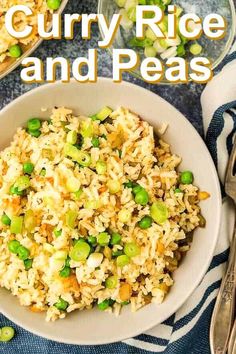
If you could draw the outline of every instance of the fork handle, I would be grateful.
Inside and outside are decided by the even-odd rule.
[[[228,348],[228,354],[232,354],[236,353],[236,321],[235,319],[232,331],[230,336]]]
[[[236,259],[236,231],[234,231],[233,239],[231,245],[230,250],[230,254],[228,266],[226,273],[222,281],[220,289],[217,298],[211,322],[210,333],[210,341],[212,354],[225,354],[227,351],[228,342],[234,319],[236,284],[236,265],[235,267]]]

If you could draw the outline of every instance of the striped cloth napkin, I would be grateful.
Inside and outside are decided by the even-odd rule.
[[[209,341],[209,325],[214,304],[228,256],[230,238],[232,234],[234,221],[234,210],[229,200],[226,197],[223,201],[223,209],[220,236],[211,265],[199,286],[185,304],[171,317],[163,323],[145,333],[122,342],[104,346],[84,346],[66,345],[50,341],[34,336],[10,323],[6,318],[0,315],[0,326],[13,325],[17,330],[17,336],[9,343],[0,343],[0,353],[7,354],[26,354],[30,353],[39,354],[108,354],[115,353],[128,354],[132,353],[139,354],[155,353],[172,354],[210,354]],[[202,95],[203,118],[207,144],[218,170],[220,179],[223,184],[225,170],[236,127],[236,43],[231,53],[226,59],[221,71],[206,87]]]

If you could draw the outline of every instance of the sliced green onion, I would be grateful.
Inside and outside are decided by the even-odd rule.
[[[75,225],[78,214],[76,210],[68,210],[66,213],[65,218],[66,216],[66,225],[71,228],[74,229],[75,227]]]
[[[91,141],[91,142],[94,148],[95,147],[99,147],[100,141],[99,143],[99,138],[97,137],[93,137]]]
[[[76,144],[77,140],[77,132],[73,130],[71,132],[70,130],[67,134],[66,140],[67,142],[68,143],[73,145]]]
[[[74,191],[74,193],[80,189],[80,185],[81,185],[79,180],[78,179],[74,177],[71,177],[67,179],[66,183],[66,187],[68,191],[73,193]]]
[[[87,137],[91,137],[93,136],[93,132],[94,132],[93,126],[90,120],[84,120],[86,121],[82,121],[81,124],[80,132],[82,136],[82,137],[86,138]]]
[[[60,237],[62,233],[62,232],[61,228],[59,231],[57,228],[54,228],[53,232],[55,236],[56,237]]]
[[[121,255],[117,257],[116,262],[117,266],[120,267],[124,267],[124,266],[129,264],[130,262],[130,258],[126,255]]]
[[[110,236],[107,232],[104,232],[100,233],[97,237],[97,241],[99,245],[104,246],[108,245],[110,240]]]
[[[14,185],[14,187],[15,187],[20,191],[22,191],[26,189],[30,186],[30,180],[28,176],[21,176],[19,177],[18,177]]]
[[[150,27],[146,30],[145,34],[146,38],[148,38],[152,40],[154,42],[157,38],[157,37]]]
[[[118,214],[118,218],[120,222],[124,223],[124,224],[129,222],[131,218],[131,214],[132,215],[130,211],[127,209],[121,209],[119,213]]]
[[[100,110],[96,115],[97,119],[101,121],[102,121],[109,117],[110,115],[113,111],[112,109],[106,106]]]
[[[106,173],[107,167],[106,163],[103,161],[99,160],[96,164],[96,170],[99,175],[102,175]]]
[[[84,242],[77,242],[72,249],[70,253],[70,256],[72,260],[77,262],[78,261],[85,261],[89,255],[90,251],[90,247],[88,243]]]
[[[75,200],[79,200],[83,192],[82,188],[81,190],[80,188],[78,191],[74,192],[74,194],[73,195]]]
[[[26,211],[24,217],[24,225],[25,229],[29,232],[32,232],[35,228],[37,225],[36,218],[34,214],[33,210],[30,209]]]
[[[45,177],[46,175],[46,169],[44,168],[43,167],[40,173],[40,176]]]
[[[148,47],[145,47],[144,53],[145,57],[149,58],[150,57],[156,57],[157,53],[156,49],[152,46]]]
[[[141,249],[140,248],[136,243],[132,242],[128,243],[126,243],[124,247],[124,252],[126,255],[126,256],[130,257],[134,257],[140,254],[141,253]]]
[[[202,52],[202,48],[203,49],[201,45],[197,43],[193,44],[192,44],[189,49],[192,54],[196,56],[197,55],[198,55]]]
[[[23,222],[23,217],[21,216],[13,216],[11,220],[10,231],[13,234],[20,234],[22,232]]]
[[[167,220],[168,216],[168,211],[167,207],[164,202],[160,201],[156,201],[158,202],[153,203],[150,209],[150,214],[153,220],[159,224],[162,224]]]
[[[79,150],[74,146],[68,143],[66,143],[64,147],[64,154],[67,156],[71,157],[72,159],[73,160],[77,162],[81,165],[85,167],[88,167],[91,163],[91,158],[90,154],[84,151],[81,151]]]
[[[14,328],[7,326],[0,328],[0,342],[9,342],[14,336],[15,332]]]
[[[136,7],[130,7],[127,12],[127,15],[129,19],[133,22],[136,22]]]
[[[123,7],[125,6],[126,0],[115,0],[117,5],[122,8]]]
[[[111,276],[105,280],[105,284],[106,288],[110,289],[114,289],[117,285],[118,284],[118,280],[117,276],[113,275],[115,276]]]
[[[115,194],[119,192],[121,189],[121,183],[120,185],[119,181],[114,180],[110,180],[107,182],[107,186],[109,190],[109,191],[111,194]]]

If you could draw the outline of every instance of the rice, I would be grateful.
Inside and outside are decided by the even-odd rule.
[[[0,224],[0,286],[10,290],[12,294],[18,297],[21,305],[27,306],[34,312],[46,311],[46,321],[53,321],[59,318],[64,318],[67,312],[92,308],[96,304],[105,303],[108,312],[112,310],[117,316],[125,304],[130,303],[132,312],[151,302],[161,303],[173,284],[172,273],[178,266],[183,256],[190,246],[192,231],[200,225],[200,213],[198,188],[192,184],[179,184],[178,166],[182,159],[171,153],[169,145],[160,138],[154,140],[153,127],[125,108],[120,108],[112,112],[109,118],[102,122],[84,117],[76,117],[70,109],[62,107],[53,109],[50,121],[44,121],[41,127],[41,134],[38,138],[31,136],[24,128],[18,128],[11,145],[0,153],[0,215],[6,215],[11,219],[15,216],[25,215],[30,209],[35,224],[30,232],[25,223],[21,233],[13,234],[9,225]],[[99,265],[93,267],[89,254],[83,261],[72,258],[75,240],[84,240],[88,246],[88,236],[97,236],[104,231],[109,235],[115,232],[121,234],[121,242],[114,245],[94,245],[91,249],[92,253],[100,254],[101,261]],[[71,129],[79,133],[79,149],[90,156],[89,166],[81,166],[65,154],[66,136]],[[151,205],[157,201],[162,202],[168,211],[168,217],[161,223],[153,222],[148,229],[142,229],[138,223],[144,216],[150,215]],[[23,173],[22,166],[29,161],[34,164],[34,170],[30,177],[30,186],[22,197],[9,192],[11,187]],[[32,267],[27,270],[23,260],[9,250],[9,242],[15,239],[29,250]],[[117,265],[117,252],[123,254],[126,243],[134,243],[140,252],[129,258],[129,263],[121,267]],[[133,190],[125,184],[129,181],[146,189],[150,201],[143,206],[135,202]],[[68,181],[72,178],[79,182],[81,194],[77,199],[74,192],[68,191]],[[68,226],[66,216],[70,210],[76,211],[76,219],[73,227]],[[101,160],[106,163],[106,171],[102,174],[96,173],[96,163]],[[119,182],[119,190],[113,195],[108,187],[110,180]],[[61,276],[61,271],[70,255],[69,274],[65,277]],[[105,280],[114,275],[117,281],[113,288],[106,287]],[[55,306],[61,298],[66,304],[66,309],[60,310]],[[95,136],[99,138],[100,147],[93,147],[91,139]],[[82,140],[80,135],[84,128],[83,119],[89,128]],[[61,232],[59,236],[55,236],[55,229]],[[176,193],[175,188],[180,188],[182,192]]]
[[[10,47],[17,44],[20,45],[23,52],[27,46],[32,45],[36,42],[39,38],[37,31],[37,15],[40,13],[45,15],[47,23],[49,23],[51,19],[51,14],[53,11],[48,8],[47,4],[47,0],[37,0],[39,1],[31,0],[1,0],[0,3],[0,64],[4,61],[10,56],[9,51]],[[8,32],[5,26],[5,14],[9,9],[16,5],[24,5],[28,7],[32,10],[33,14],[32,16],[26,16],[21,12],[16,13],[14,17],[14,26],[16,30],[20,31],[25,28],[26,25],[30,25],[33,29],[31,35],[21,39],[17,39],[11,36]]]

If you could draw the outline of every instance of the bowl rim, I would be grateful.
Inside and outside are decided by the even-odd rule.
[[[76,341],[65,338],[62,334],[60,338],[55,335],[50,335],[35,329],[28,325],[24,325],[20,320],[14,318],[14,315],[9,315],[3,308],[0,301],[0,312],[14,323],[37,336],[61,343],[80,345],[98,345],[114,343],[119,341],[123,341],[136,336],[147,331],[166,320],[170,315],[175,313],[189,298],[200,283],[207,271],[211,262],[218,239],[220,227],[222,204],[221,192],[219,180],[215,166],[209,151],[200,135],[187,118],[172,105],[161,97],[153,92],[140,86],[126,81],[121,82],[130,88],[141,92],[151,96],[155,99],[157,98],[173,108],[180,114],[182,118],[202,145],[203,148],[208,156],[209,162],[209,169],[211,169],[213,179],[211,183],[215,185],[216,199],[216,209],[214,229],[212,233],[214,236],[214,241],[210,250],[207,258],[204,263],[205,265],[199,273],[194,279],[192,283],[191,291],[190,291],[178,301],[176,301],[170,313],[162,317],[158,322],[149,324],[149,323],[140,330],[135,329],[130,331],[128,336],[117,335],[115,342],[114,339],[108,338],[104,341],[99,339],[94,342],[90,342],[89,339]],[[36,92],[42,91],[52,85],[49,83],[37,87],[25,93],[12,101],[0,111],[0,120],[7,110],[16,104],[20,103],[22,99],[28,98]],[[102,85],[102,82],[114,83],[111,78],[99,77],[98,80]],[[65,85],[58,80],[53,84],[60,86]],[[70,83],[74,83],[77,81],[73,79]],[[80,85],[86,85],[76,82]],[[92,85],[89,82],[88,85]]]
[[[212,70],[215,70],[222,62],[227,55],[229,53],[234,41],[236,34],[236,9],[235,5],[234,0],[228,0],[230,7],[232,18],[232,25],[230,29],[230,34],[225,46],[224,51],[223,50],[221,54],[212,64]],[[169,82],[165,80],[165,79],[155,84],[158,85],[177,85],[186,84],[184,83],[173,83]],[[142,80],[143,81],[145,81],[142,77],[137,71],[133,69],[128,72],[133,75],[135,77]],[[98,0],[98,5],[97,9],[98,13],[102,13],[102,5],[104,1],[105,0]],[[99,30],[103,39],[105,38],[102,28],[98,22],[98,24]],[[107,48],[106,48],[112,57],[112,50],[114,49],[113,45],[112,45]],[[189,78],[187,82],[192,82],[192,79]],[[115,0],[111,0],[109,1],[113,1]]]
[[[13,71],[21,64],[23,60],[32,54],[40,45],[43,41],[43,39],[42,38],[38,38],[36,42],[29,48],[25,51],[21,57],[17,59],[8,66],[6,68],[1,74],[0,72],[0,80],[7,76],[9,74]],[[53,13],[57,14],[61,14],[64,10],[69,0],[62,0],[62,2],[59,9]],[[48,25],[48,30],[50,30],[52,25],[51,22],[49,26]]]

